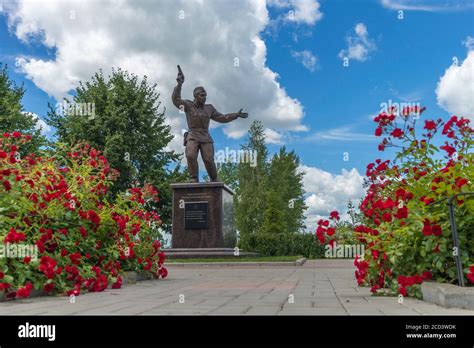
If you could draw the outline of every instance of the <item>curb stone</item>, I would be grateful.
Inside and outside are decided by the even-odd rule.
[[[278,266],[284,266],[297,267],[301,266],[306,262],[307,258],[302,258],[295,261],[283,262],[170,262],[165,265],[169,268],[174,267],[234,267],[251,266],[255,267]]]
[[[131,271],[125,271],[122,275],[122,286],[129,284],[134,284],[138,282],[147,280],[151,280],[155,279],[151,273],[147,273]],[[28,299],[40,297],[47,297],[62,296],[61,294],[51,295],[50,293],[46,293],[41,290],[32,289],[28,298]],[[14,299],[6,299],[4,290],[0,294],[0,302],[19,301]],[[111,289],[111,285],[110,283],[106,289]]]
[[[423,282],[421,285],[421,289],[424,301],[436,304],[446,308],[460,308],[474,310],[474,287],[463,287],[451,284],[439,283],[430,281],[432,282]]]

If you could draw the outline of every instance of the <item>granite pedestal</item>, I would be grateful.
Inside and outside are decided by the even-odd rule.
[[[204,183],[183,183],[171,184],[173,195],[172,220],[172,239],[171,243],[173,249],[208,249],[225,248],[229,251],[236,246],[236,231],[234,226],[233,207],[233,198],[234,192],[222,182],[208,182]]]

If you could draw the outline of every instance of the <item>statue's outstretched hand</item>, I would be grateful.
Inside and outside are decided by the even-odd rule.
[[[183,84],[185,79],[184,75],[179,65],[177,65],[178,70],[178,74],[176,80],[179,85]]]
[[[246,118],[248,117],[248,113],[242,112],[242,109],[240,109],[237,114],[237,116],[242,118]]]

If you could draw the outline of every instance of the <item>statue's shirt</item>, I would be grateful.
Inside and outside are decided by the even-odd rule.
[[[212,104],[206,104],[199,108],[193,101],[181,99],[181,86],[179,85],[174,88],[172,97],[173,103],[176,107],[185,112],[186,117],[189,130],[188,141],[193,140],[204,143],[214,142],[209,133],[209,125],[211,119],[220,123],[226,123],[236,119],[238,117],[236,113],[223,115],[214,108]]]

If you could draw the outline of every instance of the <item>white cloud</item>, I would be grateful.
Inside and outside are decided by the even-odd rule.
[[[467,36],[465,40],[462,42],[466,47],[469,50],[474,50],[474,38],[470,36]]]
[[[353,130],[351,126],[345,126],[343,127],[335,128],[316,132],[304,138],[305,140],[310,141],[335,140],[352,141],[379,141],[373,134],[360,133]],[[377,115],[371,115],[370,117],[373,121],[373,118]]]
[[[470,9],[474,8],[474,5],[471,0],[446,0],[442,2],[435,2],[432,0],[381,0],[380,2],[383,7],[394,10],[420,11],[431,12],[442,12],[461,11]]]
[[[36,122],[35,129],[40,130],[42,135],[48,135],[52,132],[52,128],[36,114],[32,112],[23,112],[23,114],[31,115]]]
[[[316,0],[268,0],[268,5],[281,9],[288,9],[284,16],[279,18],[287,22],[301,23],[309,25],[314,25],[318,21],[322,19],[323,15],[320,9],[320,3]]]
[[[308,208],[306,212],[306,225],[312,232],[316,227],[317,221],[322,217],[328,217],[329,213],[334,210],[338,210],[343,218],[346,212],[347,202],[351,199],[357,207],[359,199],[363,197],[365,192],[362,186],[363,182],[363,178],[355,168],[349,171],[342,169],[341,174],[335,175],[318,168],[305,166],[303,165],[299,169],[305,173],[303,181],[305,191],[309,194],[305,201]]]
[[[436,89],[436,93],[438,104],[447,111],[458,116],[462,116],[474,120],[474,51],[470,50],[461,65],[454,64],[449,67],[439,81]]]
[[[283,144],[283,134],[269,128],[264,129],[265,141],[268,144],[274,144],[278,145]]]
[[[318,64],[318,60],[316,56],[312,54],[309,50],[305,50],[301,51],[292,51],[292,56],[302,63],[305,68],[312,72],[316,70]]]
[[[266,0],[267,5],[272,8],[274,13],[276,13],[267,24],[264,34],[268,34],[275,38],[277,37],[279,29],[285,25],[290,26],[295,31],[291,33],[294,42],[298,42],[299,35],[296,31],[305,36],[311,35],[311,27],[312,27],[323,18],[323,14],[320,10],[320,4],[318,0]]]
[[[376,50],[376,46],[372,39],[369,38],[367,27],[364,23],[357,23],[354,29],[355,35],[350,35],[346,37],[348,48],[340,51],[338,55],[341,59],[347,58],[352,59],[359,61],[365,61],[369,58],[369,54],[375,50]]]
[[[278,74],[266,67],[266,46],[260,35],[270,21],[265,0],[231,1],[113,1],[105,0],[97,2],[42,2],[20,1],[8,7],[9,26],[19,39],[27,43],[33,40],[40,41],[46,46],[55,49],[56,54],[53,59],[22,57],[18,60],[21,71],[41,89],[60,100],[77,86],[79,81],[87,81],[101,67],[107,75],[112,67],[120,67],[140,76],[147,75],[150,82],[157,83],[161,98],[167,108],[167,118],[175,137],[170,147],[181,152],[182,146],[181,129],[186,127],[185,120],[172,105],[170,100],[177,72],[176,65],[180,63],[187,79],[183,87],[183,97],[191,99],[194,86],[202,85],[207,89],[209,102],[222,112],[234,112],[242,108],[251,115],[247,120],[239,119],[224,126],[223,133],[232,138],[238,138],[246,134],[249,124],[255,119],[259,119],[267,128],[298,132],[308,130],[302,123],[304,112],[301,103],[288,95],[278,81]],[[319,4],[314,1],[293,2],[289,3],[295,10],[295,18],[304,23],[313,23],[318,17]],[[302,13],[306,8],[310,13]]]
[[[319,11],[320,5],[317,0],[289,0],[293,8],[292,16],[291,14],[287,16],[287,20],[292,22],[303,23],[310,25],[313,25],[322,18],[323,14]]]

